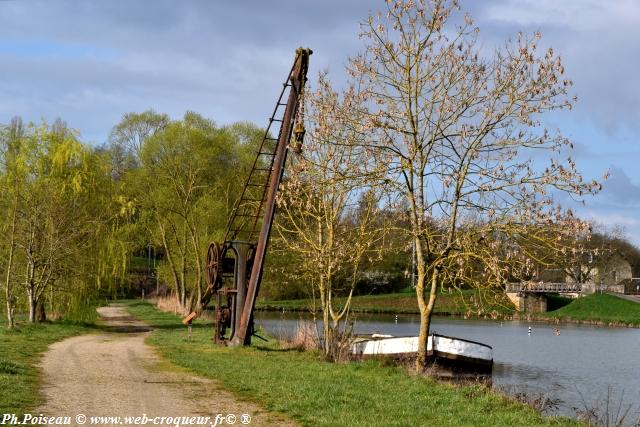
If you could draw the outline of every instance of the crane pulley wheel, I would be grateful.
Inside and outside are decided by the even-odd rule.
[[[214,291],[220,288],[222,284],[222,248],[220,244],[216,242],[211,242],[208,248],[206,260],[206,282],[209,288],[212,288]]]

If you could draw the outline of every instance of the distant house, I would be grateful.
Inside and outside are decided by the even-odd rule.
[[[616,286],[620,287],[624,291],[621,293],[628,294],[640,294],[640,278],[633,278],[629,279],[625,279],[620,282]]]
[[[589,261],[579,263],[568,268],[552,268],[541,270],[532,281],[544,283],[582,283],[582,294],[590,294],[600,291],[630,294],[640,292],[640,265],[634,265],[625,254],[617,250],[612,250],[585,258]]]
[[[593,265],[588,267],[588,274],[584,274],[583,289],[583,293],[594,293],[597,291],[601,291],[621,293],[631,293],[635,278],[640,276],[639,266],[634,266],[623,253],[614,250],[613,252],[599,256],[594,260]]]

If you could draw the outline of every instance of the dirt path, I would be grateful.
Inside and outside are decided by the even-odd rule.
[[[217,425],[247,425],[240,421],[247,421],[246,417],[241,420],[242,414],[250,414],[250,426],[271,425],[296,425],[277,414],[267,412],[254,404],[240,401],[213,381],[184,372],[160,358],[144,341],[149,329],[145,324],[129,316],[125,308],[115,304],[98,309],[102,322],[111,331],[103,334],[78,336],[53,344],[45,355],[41,363],[43,374],[43,392],[46,398],[46,404],[36,410],[36,414],[71,417],[72,425],[91,425],[91,416],[114,417],[148,417],[147,425],[153,425],[157,417],[181,417],[194,416],[211,417],[210,421],[199,425],[215,425],[216,415],[226,416],[232,413],[236,418],[232,424],[233,418],[218,419]],[[133,425],[135,420],[113,419],[101,425]],[[81,415],[87,416],[85,424]],[[176,424],[168,422],[160,425]]]
[[[622,294],[612,293],[608,293],[608,294],[619,297],[620,298],[628,300],[633,302],[640,303],[640,295]]]

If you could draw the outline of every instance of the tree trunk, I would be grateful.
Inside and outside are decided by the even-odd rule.
[[[329,321],[329,304],[326,286],[325,287],[324,277],[321,276],[319,286],[323,317],[323,351],[326,356],[330,355],[329,354],[329,345],[331,337]]]
[[[330,356],[331,352],[331,348],[333,343],[333,332],[329,321],[329,317],[328,308],[326,308],[323,314],[324,334],[324,352],[326,356]]]
[[[186,242],[187,234],[186,225],[183,225],[183,235],[182,244],[185,246],[183,250],[181,247],[181,261],[180,284],[180,291],[181,307],[184,312],[187,307],[187,298],[186,275],[187,271],[186,248]]]
[[[5,284],[5,296],[7,312],[8,328],[10,329],[15,326],[14,315],[13,317],[15,303],[11,288],[11,278],[13,262],[13,257],[15,249],[15,239],[16,217],[16,212],[17,208],[14,204],[12,214],[11,237],[6,271]]]
[[[180,275],[180,304],[182,309],[184,310],[186,306],[187,298],[187,293],[185,284],[186,276],[185,266],[186,262],[184,255],[182,257],[182,269]]]
[[[422,372],[425,369],[427,361],[428,341],[430,330],[430,324],[437,294],[437,284],[439,277],[439,272],[438,268],[434,268],[430,279],[430,286],[427,300],[426,288],[427,284],[427,273],[424,253],[422,243],[419,239],[416,239],[416,253],[418,265],[417,264],[418,276],[416,286],[416,291],[420,315],[420,324],[418,346],[418,353],[416,358],[415,367],[418,372]]]
[[[427,310],[427,304],[425,304],[424,292],[425,282],[425,272],[420,269],[419,268],[416,286],[416,291],[420,315],[420,324],[418,340],[418,348],[415,367],[418,372],[421,372],[425,368],[427,357],[427,351],[428,337],[430,325],[430,314]]]
[[[46,321],[46,317],[45,306],[43,301],[37,301],[35,307],[35,320],[40,323],[44,322]]]
[[[202,285],[203,271],[200,252],[199,241],[195,229],[187,221],[188,228],[190,233],[191,241],[193,248],[196,265],[196,277],[194,283],[196,290],[195,297],[196,295],[196,308],[198,311],[202,309],[200,305],[202,298]]]
[[[418,357],[416,361],[416,368],[420,371],[424,370],[427,362],[428,340],[430,329],[430,325],[437,294],[438,269],[434,269],[431,279],[428,302],[424,308],[421,307],[420,318],[421,316],[419,342]],[[422,297],[424,303],[424,293]]]
[[[7,310],[8,328],[11,329],[15,327],[14,313],[15,305],[15,301],[8,299],[7,300]],[[13,298],[13,296],[10,297]]]
[[[7,279],[5,291],[6,306],[6,310],[8,323],[7,327],[10,329],[14,328],[15,324],[14,317],[14,312],[15,302],[12,294],[10,288],[10,281]]]
[[[33,262],[30,257],[27,263],[27,269],[26,282],[25,286],[26,288],[27,296],[29,307],[29,322],[33,323],[35,322],[36,304],[37,299],[36,296],[36,292],[34,280],[35,267]]]
[[[158,226],[161,236],[163,246],[167,260],[171,269],[172,274],[174,281],[174,287],[175,291],[176,301],[178,305],[180,304],[179,287],[179,281],[175,263],[171,254],[166,237],[165,229],[159,217],[156,212],[156,218]]]
[[[35,323],[36,319],[36,301],[34,293],[34,290],[28,286],[27,290],[27,294],[29,307],[29,322],[34,323]]]

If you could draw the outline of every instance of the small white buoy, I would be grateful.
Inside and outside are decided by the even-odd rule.
[[[528,328],[528,335],[530,336],[532,333],[532,329],[530,325]]]
[[[398,316],[396,313],[395,318],[395,322],[397,325],[398,321]]]

